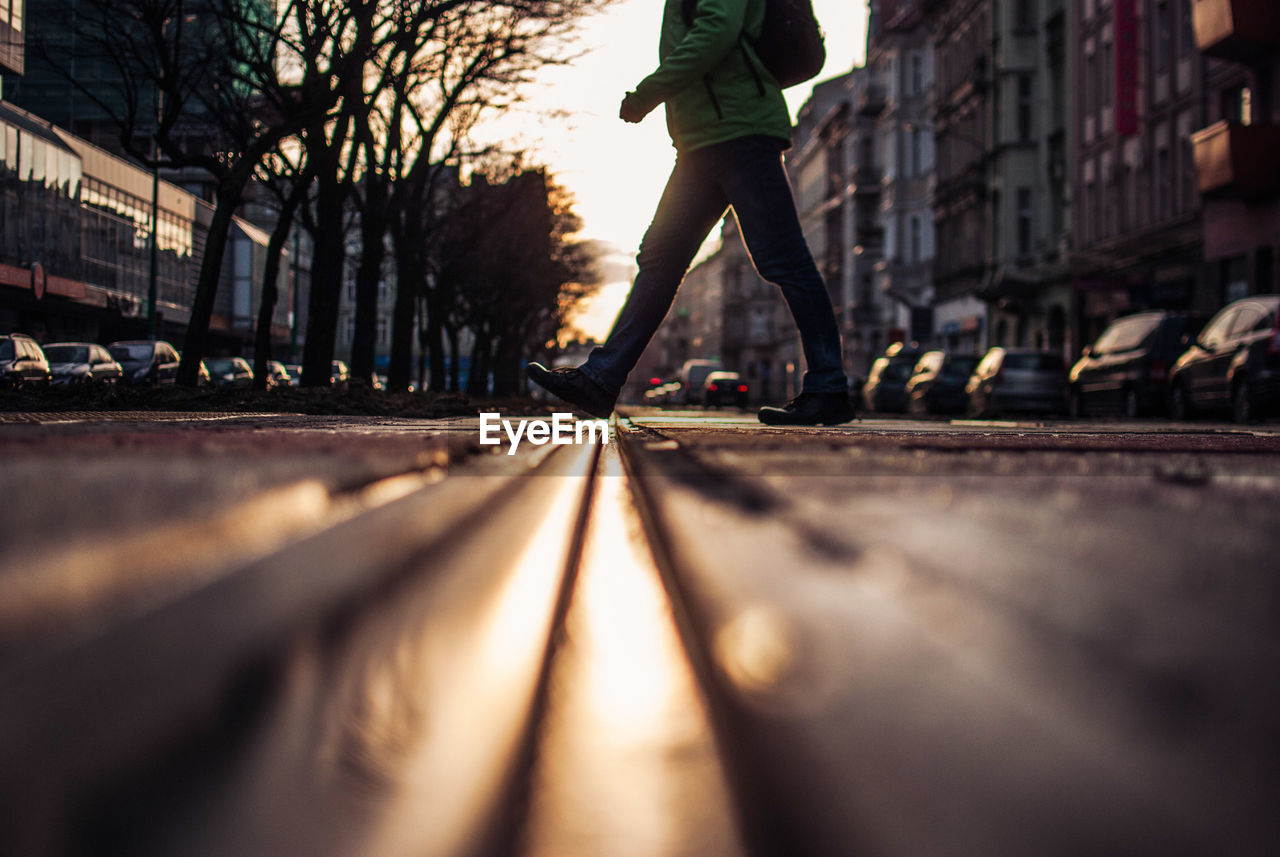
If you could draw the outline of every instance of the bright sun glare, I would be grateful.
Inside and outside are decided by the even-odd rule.
[[[627,125],[616,117],[622,96],[656,67],[662,0],[615,0],[605,11],[583,22],[574,50],[582,55],[563,66],[547,68],[529,89],[526,102],[511,109],[488,129],[497,138],[530,152],[533,159],[548,163],[557,180],[572,193],[584,224],[582,236],[608,245],[616,254],[604,260],[607,284],[577,316],[576,325],[589,336],[604,337],[629,288],[629,265],[658,200],[674,158],[660,108],[638,125]],[[867,6],[854,0],[814,0],[814,9],[827,35],[828,60],[820,79],[844,73],[864,57]],[[808,85],[791,89],[786,96],[794,114],[809,95]]]

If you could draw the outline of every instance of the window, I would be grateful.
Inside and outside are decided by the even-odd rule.
[[[1130,351],[1140,347],[1157,327],[1161,318],[1157,315],[1147,315],[1118,321],[1105,331],[1093,348],[1093,353],[1098,355]]]
[[[1017,107],[1018,139],[1025,142],[1031,139],[1033,131],[1033,108],[1032,81],[1031,74],[1019,74],[1017,80],[1017,96],[1018,102]]]
[[[1232,323],[1230,334],[1233,338],[1242,336],[1255,331],[1267,317],[1266,309],[1258,304],[1250,303],[1241,306]]]
[[[911,149],[910,158],[911,176],[919,176],[923,174],[923,168],[922,149],[923,141],[921,128],[916,127],[912,127],[910,131],[910,143]]]
[[[912,91],[913,95],[919,95],[923,93],[924,87],[923,57],[918,53],[911,55],[911,69]]]
[[[1161,219],[1167,218],[1171,212],[1171,161],[1169,147],[1161,147],[1156,153],[1156,177],[1157,191],[1156,195],[1157,217]]]
[[[1027,257],[1031,254],[1032,231],[1031,189],[1022,187],[1017,190],[1016,202],[1017,206],[1017,250],[1019,257]]]
[[[922,259],[922,226],[920,216],[913,215],[910,220],[910,262],[917,263]]]
[[[1023,29],[1031,28],[1033,19],[1033,0],[1015,0],[1014,5],[1014,27]]]
[[[1115,68],[1114,47],[1112,41],[1104,41],[1102,45],[1102,51],[1099,86],[1099,103],[1104,109],[1110,108],[1113,103],[1115,91]]]
[[[1179,21],[1179,56],[1185,56],[1198,50],[1193,37],[1192,15],[1192,0],[1178,0],[1180,8]]]
[[[1098,102],[1097,97],[1098,85],[1097,60],[1095,52],[1087,51],[1085,59],[1085,72],[1084,91],[1082,95],[1083,110],[1086,116],[1090,116],[1094,111]]]
[[[1205,346],[1212,347],[1225,340],[1233,319],[1237,311],[1236,307],[1228,307],[1215,316],[1206,327],[1199,337],[1200,342]],[[1232,260],[1228,260],[1224,264],[1224,268],[1229,266]]]
[[[1155,9],[1155,25],[1156,29],[1155,44],[1155,62],[1154,66],[1157,73],[1167,72],[1169,66],[1171,51],[1171,26],[1169,0],[1158,0]]]
[[[1240,254],[1222,261],[1222,281],[1224,285],[1223,296],[1225,302],[1233,302],[1249,295],[1248,259],[1246,254]],[[1221,336],[1225,337],[1225,332],[1231,328],[1225,321]]]

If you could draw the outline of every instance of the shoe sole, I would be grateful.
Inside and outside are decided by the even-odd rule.
[[[526,376],[534,383],[550,394],[571,407],[596,419],[607,419],[612,415],[614,408],[610,407],[609,411],[603,414],[586,406],[574,401],[547,384],[534,373],[526,370]]]
[[[856,412],[844,418],[836,419],[825,419],[812,422],[793,422],[784,420],[778,421],[771,421],[758,416],[759,421],[764,425],[775,426],[828,426],[848,424],[856,419]]]

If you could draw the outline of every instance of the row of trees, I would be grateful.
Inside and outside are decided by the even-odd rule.
[[[562,191],[539,169],[521,169],[511,154],[477,149],[469,143],[485,114],[511,105],[536,68],[563,61],[567,38],[578,20],[608,0],[52,0],[65,5],[47,27],[33,20],[32,55],[61,68],[68,49],[97,74],[71,78],[71,83],[117,123],[124,151],[149,167],[204,170],[212,177],[215,212],[207,238],[178,380],[192,386],[207,344],[221,266],[234,215],[252,189],[270,192],[278,215],[268,251],[256,349],[257,377],[265,379],[281,252],[296,224],[310,232],[314,249],[303,365],[303,385],[328,385],[351,232],[358,234],[352,376],[367,380],[374,371],[378,288],[388,264],[395,269],[397,288],[391,328],[390,388],[403,389],[410,384],[415,337],[429,356],[431,388],[447,387],[445,351],[457,355],[462,330],[473,333],[471,390],[480,393],[491,372],[499,395],[516,391],[520,358],[554,334],[569,303],[594,285],[590,255],[571,237],[578,227]]]

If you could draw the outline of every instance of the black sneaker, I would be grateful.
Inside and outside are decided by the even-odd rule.
[[[597,418],[607,419],[613,411],[617,396],[608,392],[586,376],[577,368],[564,368],[548,369],[537,362],[528,364],[526,372],[529,379],[563,401]]]
[[[849,422],[855,418],[856,412],[847,393],[841,392],[830,393],[803,393],[780,407],[762,407],[758,413],[759,421],[767,425],[834,425]]]

